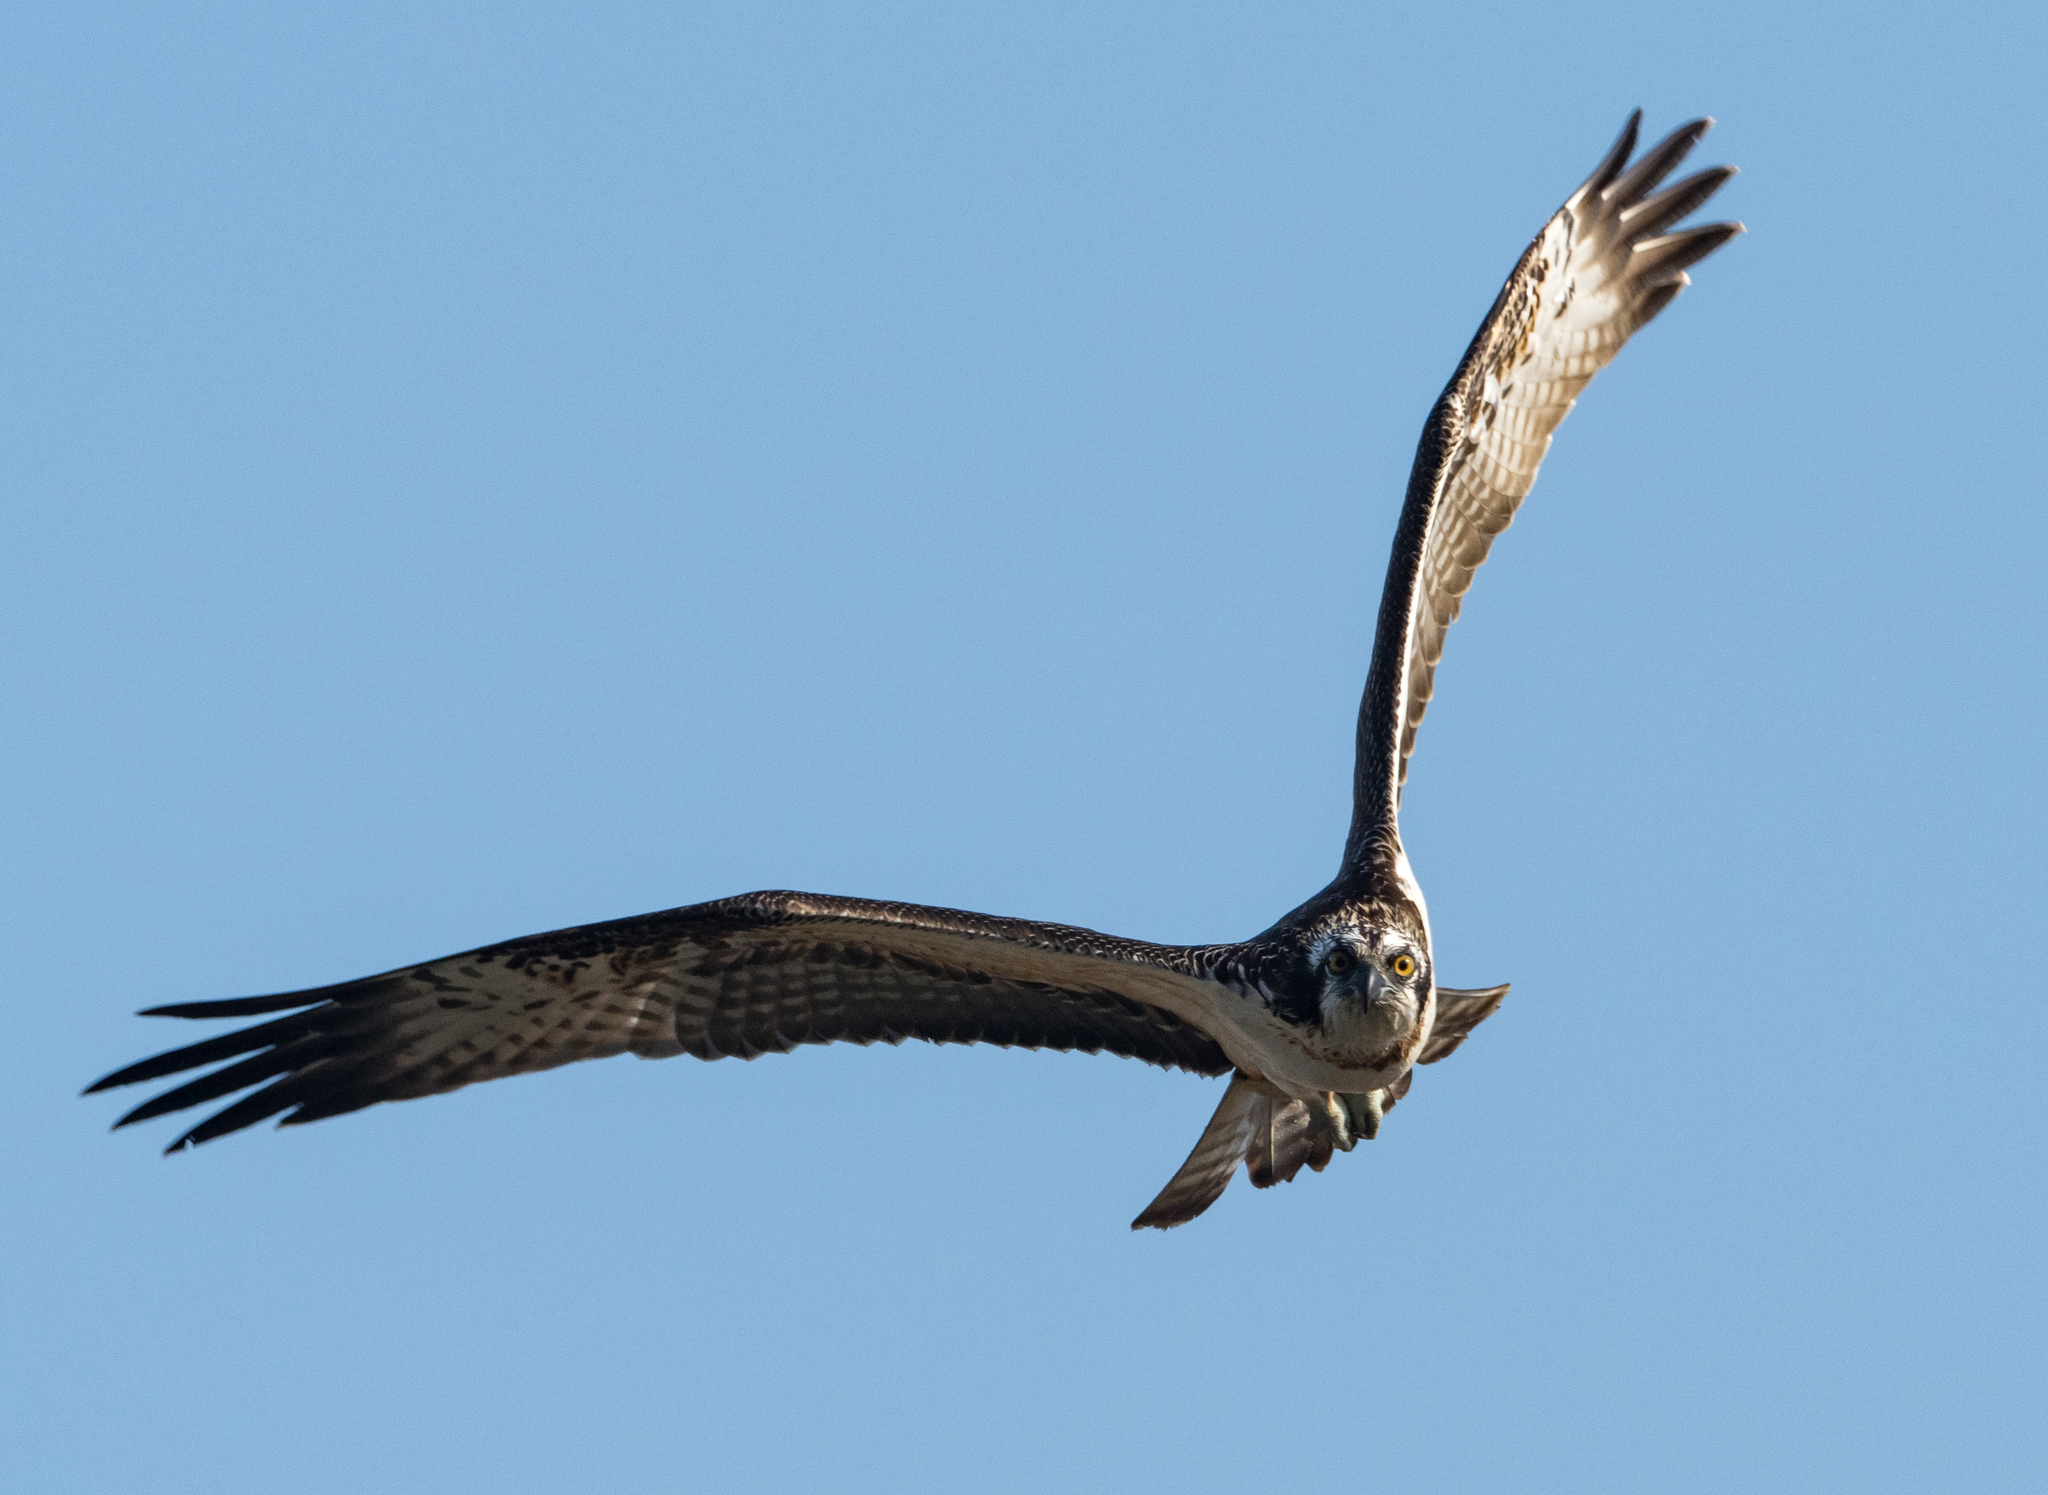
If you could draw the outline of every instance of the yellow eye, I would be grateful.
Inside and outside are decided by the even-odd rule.
[[[1331,950],[1325,961],[1326,968],[1332,976],[1342,977],[1352,970],[1355,964],[1355,957],[1348,947],[1340,944]]]
[[[1394,958],[1391,964],[1391,970],[1396,977],[1405,980],[1413,976],[1419,967],[1412,955],[1402,953]]]

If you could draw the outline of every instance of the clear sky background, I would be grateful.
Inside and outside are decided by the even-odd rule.
[[[2038,1490],[2046,1480],[2043,772],[2048,643],[2041,358],[2048,35],[2038,6],[1849,6],[1063,7],[16,6],[0,46],[0,482],[0,797],[8,1043],[0,1051],[0,1456],[21,1491],[1514,1490]],[[1111,1059],[952,1049],[824,1049],[748,1064],[615,1060],[159,1158],[171,1124],[105,1135],[133,1094],[77,1099],[86,1081],[195,1033],[134,1008],[326,983],[518,934],[775,886],[942,903],[1181,943],[1249,936],[1328,880],[1347,819],[1350,736],[1391,531],[1419,423],[1518,252],[1641,103],[1652,135],[1703,111],[1723,120],[1697,158],[1745,168],[1714,208],[1751,226],[1590,390],[1452,634],[1404,818],[1450,984],[1516,983],[1508,1005],[1356,1154],[1164,1236],[1126,1230],[1209,1116],[1217,1084]]]

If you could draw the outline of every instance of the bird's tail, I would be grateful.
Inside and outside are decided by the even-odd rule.
[[[1132,1223],[1132,1228],[1171,1228],[1196,1218],[1221,1196],[1241,1161],[1256,1188],[1292,1180],[1304,1165],[1321,1172],[1337,1149],[1348,1150],[1358,1141],[1376,1137],[1383,1114],[1407,1093],[1414,1076],[1411,1069],[1390,1086],[1366,1094],[1339,1096],[1325,1093],[1318,1104],[1294,1099],[1265,1081],[1234,1073],[1223,1097],[1191,1154],[1153,1202]],[[1434,1064],[1454,1051],[1478,1024],[1497,1010],[1510,989],[1504,985],[1486,989],[1437,988],[1438,1012],[1430,1040],[1418,1057],[1419,1064]]]
[[[1234,1073],[1221,1102],[1186,1161],[1152,1203],[1132,1223],[1132,1228],[1170,1228],[1198,1217],[1222,1194],[1241,1161],[1255,1186],[1263,1188],[1291,1180],[1305,1164],[1318,1172],[1328,1164],[1337,1146],[1349,1144],[1303,1102],[1290,1098],[1270,1084]]]

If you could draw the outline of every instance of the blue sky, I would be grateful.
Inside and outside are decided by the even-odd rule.
[[[38,1491],[1347,1489],[2028,1490],[2048,1478],[2042,1440],[2044,636],[2040,257],[2048,31],[2035,8],[1469,6],[1389,20],[1355,8],[752,6],[15,7],[0,48],[0,417],[6,432],[0,804],[11,1040],[0,1053],[8,1206],[0,1220],[0,1444],[19,1487]],[[1715,113],[1702,158],[1744,167],[1715,207],[1751,226],[1588,392],[1452,635],[1403,818],[1451,984],[1516,983],[1508,1005],[1356,1154],[1161,1237],[1124,1228],[1186,1153],[1215,1086],[1117,1060],[964,1050],[816,1050],[752,1064],[600,1063],[159,1159],[167,1125],[107,1137],[120,1097],[75,1098],[94,1076],[180,1037],[136,1007],[320,984],[535,930],[778,886],[942,903],[1190,943],[1247,936],[1324,883],[1342,843],[1355,706],[1401,485],[1422,417],[1516,254],[1640,103],[1651,131]]]

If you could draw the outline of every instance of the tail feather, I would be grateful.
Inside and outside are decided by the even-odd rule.
[[[1186,1161],[1150,1205],[1132,1223],[1131,1229],[1154,1228],[1165,1229],[1188,1222],[1203,1213],[1224,1191],[1252,1141],[1254,1106],[1270,1104],[1258,1090],[1258,1083],[1239,1073],[1233,1075],[1222,1099]]]
[[[1220,1197],[1242,1161],[1255,1187],[1264,1188],[1292,1180],[1304,1165],[1318,1172],[1325,1168],[1340,1145],[1348,1150],[1353,1140],[1319,1117],[1309,1105],[1291,1098],[1268,1083],[1237,1073],[1186,1161],[1151,1204],[1132,1222],[1132,1228],[1170,1228],[1196,1218]]]
[[[1245,1158],[1248,1176],[1255,1187],[1264,1189],[1293,1179],[1313,1151],[1310,1110],[1301,1102],[1287,1097],[1272,1098],[1261,1096],[1254,1104],[1250,1147]]]

